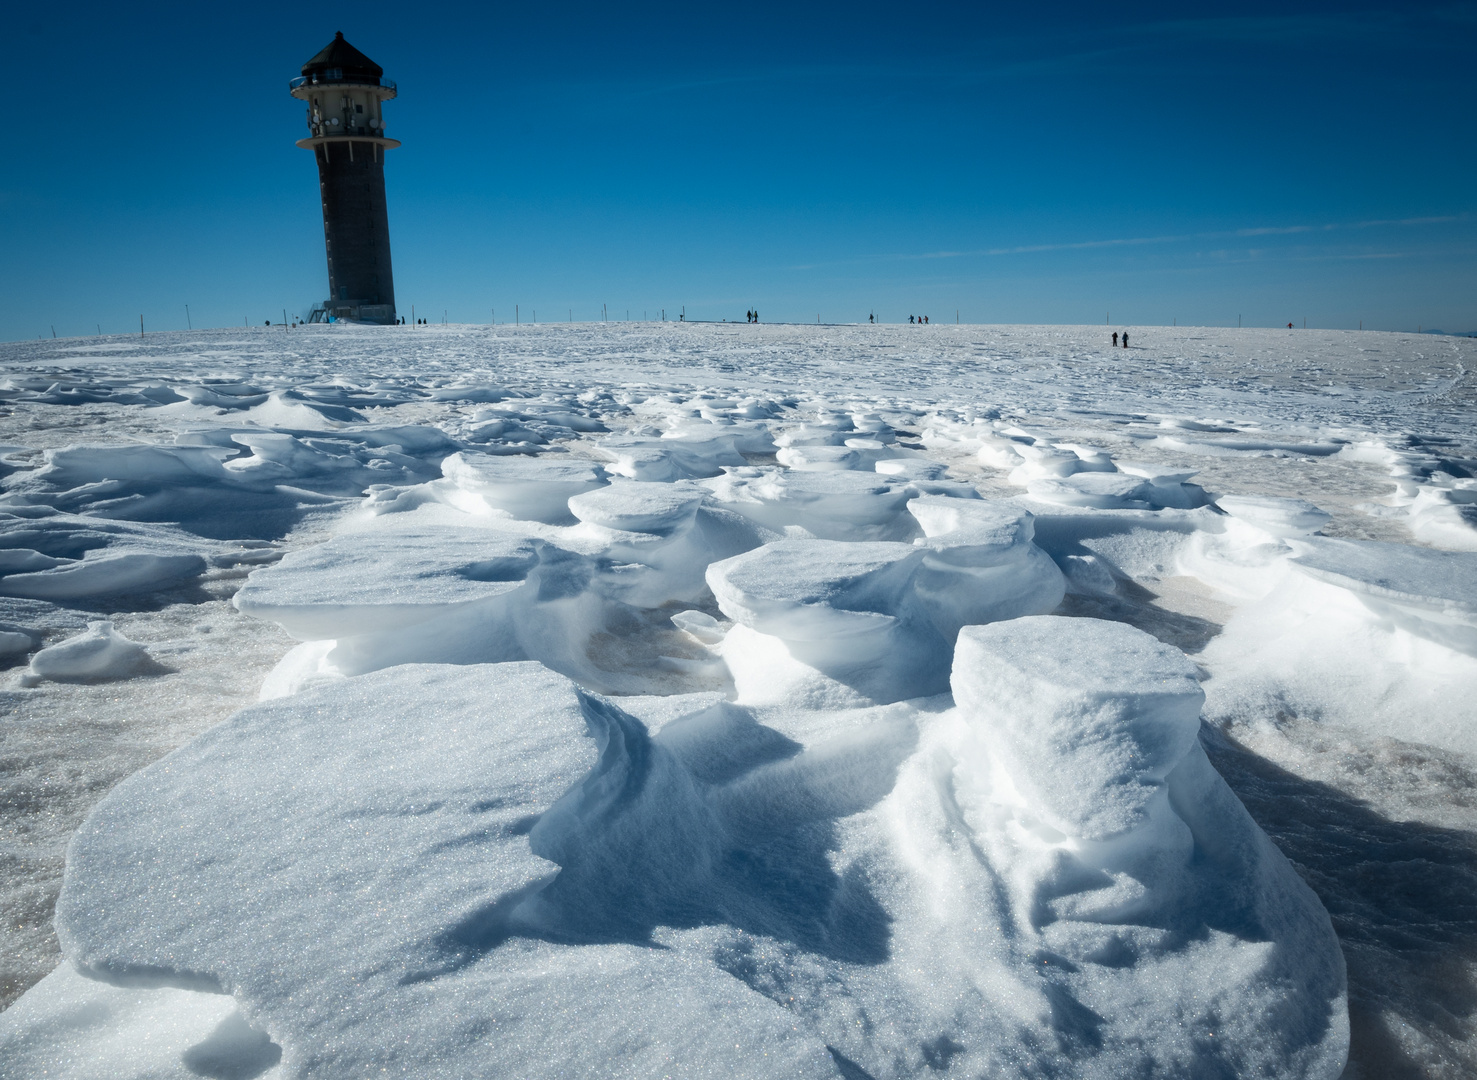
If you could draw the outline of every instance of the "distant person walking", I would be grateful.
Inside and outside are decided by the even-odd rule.
[[[1113,332],[1112,337],[1112,344],[1114,348],[1118,347],[1119,341],[1119,336],[1117,332]]]
[[[927,315],[923,316],[923,321],[926,325],[927,324],[929,320]]]
[[[1127,331],[1124,331],[1122,337],[1122,347],[1126,349],[1129,347],[1129,336]]]
[[[915,320],[913,315],[910,314],[909,319],[909,324],[913,324]]]

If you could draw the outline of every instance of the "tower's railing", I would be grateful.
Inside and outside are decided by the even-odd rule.
[[[397,85],[393,80],[381,79],[372,81],[359,79],[344,79],[340,73],[338,77],[329,78],[334,73],[330,71],[321,78],[317,75],[295,77],[289,81],[289,90],[295,90],[307,85],[326,85],[341,86],[356,85],[377,86],[392,91],[397,91]]]

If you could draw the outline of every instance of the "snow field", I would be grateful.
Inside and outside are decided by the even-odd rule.
[[[73,838],[56,921],[67,963],[0,1016],[0,1045],[14,1075],[363,1074],[900,1076],[1198,1074],[1339,1077],[1398,1065],[1435,1074],[1476,1061],[1471,1033],[1427,1010],[1417,942],[1321,854],[1299,808],[1328,805],[1385,845],[1404,828],[1321,794],[1340,789],[1441,820],[1454,839],[1411,865],[1441,887],[1473,871],[1464,772],[1477,750],[1463,709],[1477,683],[1477,531],[1463,507],[1473,456],[1463,342],[1179,330],[1146,357],[1105,356],[1089,330],[693,328],[311,330],[295,337],[183,335],[164,356],[77,352],[49,383],[36,346],[14,346],[0,513],[0,623],[18,665],[7,744],[49,709],[116,687],[116,724],[131,724],[170,661],[117,615],[171,596],[234,594],[235,626],[278,627],[300,643],[234,687],[236,715],[112,788]],[[140,433],[130,447],[48,443],[43,417],[88,409]],[[1429,940],[1477,941],[1458,905],[1425,909]],[[1439,775],[1434,794],[1397,777],[1392,737]]]

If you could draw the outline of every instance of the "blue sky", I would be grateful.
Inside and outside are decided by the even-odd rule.
[[[528,318],[656,317],[737,318],[751,305],[767,320],[899,320],[926,312],[935,320],[1074,323],[1264,325],[1477,330],[1477,4],[1358,4],[1116,5],[749,4],[698,9],[690,5],[62,5],[16,9],[0,42],[7,78],[7,152],[0,176],[0,339],[69,335],[185,327],[240,324],[304,311],[327,292],[314,159],[292,144],[306,129],[286,82],[339,29],[401,86],[386,112],[388,133],[404,142],[386,165],[399,308],[462,322]]]

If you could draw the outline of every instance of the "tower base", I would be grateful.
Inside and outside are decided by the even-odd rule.
[[[330,315],[334,321],[348,321],[384,325],[396,324],[397,320],[394,307],[388,304],[348,301],[336,301],[330,299],[315,307],[310,322],[327,321]]]

